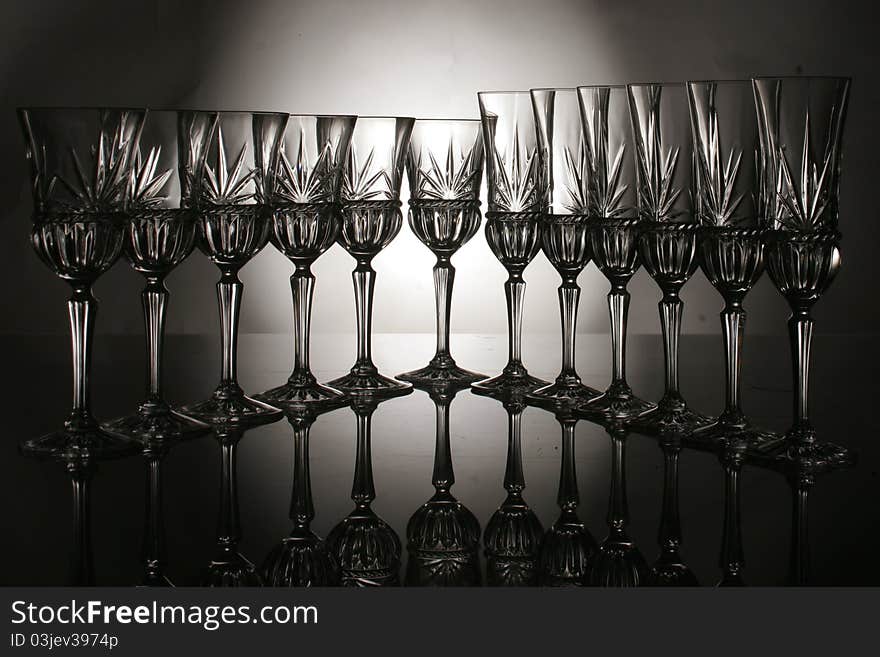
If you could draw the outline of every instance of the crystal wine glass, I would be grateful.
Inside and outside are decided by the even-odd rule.
[[[558,291],[562,332],[562,368],[554,383],[532,391],[528,396],[529,401],[539,404],[578,404],[599,397],[599,392],[583,384],[575,369],[577,310],[580,293],[577,277],[590,261],[589,221],[588,208],[590,176],[586,145],[581,123],[577,91],[573,89],[534,89],[531,93],[537,128],[540,169],[545,177],[544,183],[547,199],[542,215],[541,238],[543,251],[562,279]]]
[[[263,586],[264,582],[255,565],[247,558],[239,552],[238,546],[241,536],[237,479],[237,451],[239,443],[244,435],[244,429],[241,425],[229,424],[214,429],[214,434],[220,448],[220,488],[217,537],[214,554],[208,566],[202,574],[201,585],[208,587],[248,587]]]
[[[274,547],[266,558],[262,568],[263,576],[267,586],[288,587],[332,586],[339,584],[339,572],[337,563],[327,543],[311,530],[311,523],[315,515],[311,486],[309,459],[309,431],[318,414],[323,410],[313,405],[289,411],[287,417],[294,433],[294,461],[290,513],[290,518],[294,524],[290,534]]]
[[[483,537],[486,558],[487,584],[491,586],[535,586],[538,580],[538,563],[544,530],[537,516],[524,499],[522,493],[526,486],[523,470],[521,442],[522,434],[522,414],[527,405],[520,395],[502,401],[508,418],[508,441],[504,485],[507,495],[499,508],[493,513],[486,526]]]
[[[410,189],[409,224],[416,237],[432,251],[437,260],[433,270],[436,310],[437,345],[435,355],[426,367],[399,375],[398,379],[410,382],[427,384],[460,381],[471,383],[487,377],[458,367],[450,352],[450,315],[455,269],[451,263],[451,257],[474,236],[480,224],[479,195],[483,163],[483,146],[480,120],[416,119],[410,141],[406,165]]]
[[[786,78],[757,78],[753,82],[761,140],[761,155],[763,166],[761,209],[768,231],[766,237],[766,266],[771,279],[788,302],[792,312],[788,325],[791,343],[795,396],[793,425],[786,435],[789,445],[786,456],[801,467],[818,468],[845,465],[852,462],[852,454],[844,447],[818,441],[809,418],[809,378],[813,323],[811,309],[832,282],[841,264],[838,225],[838,199],[842,142],[850,85],[849,78],[790,77]]]
[[[639,416],[631,425],[642,432],[688,434],[695,429],[709,423],[708,419],[689,409],[680,392],[678,370],[679,342],[683,304],[678,294],[697,268],[697,237],[698,225],[695,221],[692,203],[692,141],[688,116],[688,102],[685,84],[629,84],[627,90],[637,154],[638,203],[641,223],[638,247],[642,263],[663,292],[659,307],[664,349],[665,371],[665,392],[655,409]]]
[[[695,431],[690,438],[703,441],[738,440],[753,443],[756,447],[779,439],[773,434],[753,427],[741,410],[741,354],[746,318],[742,304],[747,293],[763,273],[764,253],[763,231],[758,220],[759,147],[757,122],[754,117],[754,100],[750,81],[705,81],[687,83],[696,167],[695,212],[700,225],[698,259],[705,275],[722,296],[725,304],[721,314],[726,376],[726,407],[713,424]]]
[[[318,383],[310,370],[309,355],[311,309],[315,280],[311,267],[315,260],[334,244],[339,234],[339,203],[342,166],[348,154],[356,116],[341,116],[291,115],[281,140],[278,171],[271,196],[273,211],[271,238],[272,244],[294,264],[295,269],[290,279],[294,320],[294,370],[285,384],[256,396],[261,401],[284,408],[295,408],[309,405],[340,406],[346,403],[345,395]]]
[[[561,429],[562,441],[560,475],[557,502],[561,514],[545,534],[540,553],[539,565],[541,585],[557,587],[584,585],[589,565],[595,557],[597,549],[595,538],[578,516],[577,509],[580,503],[577,481],[575,457],[575,430],[578,420],[571,407],[561,407],[556,409],[555,415]]]
[[[698,586],[698,582],[694,574],[684,562],[680,553],[682,534],[679,507],[679,457],[682,448],[680,438],[676,436],[662,438],[660,443],[664,459],[664,476],[660,525],[658,536],[660,552],[648,576],[648,584],[652,586]]]
[[[432,483],[436,493],[409,518],[406,531],[408,559],[405,580],[406,586],[479,586],[481,579],[479,549],[481,531],[479,522],[472,512],[453,496],[451,489],[455,481],[450,443],[449,417],[451,404],[456,394],[467,387],[462,382],[439,386],[419,387],[428,393],[435,405],[436,415],[435,449]]]
[[[139,443],[100,428],[90,409],[90,383],[91,348],[98,303],[91,290],[95,280],[114,264],[120,254],[123,242],[124,211],[130,196],[136,153],[146,111],[141,109],[61,108],[19,109],[19,118],[25,135],[27,159],[30,165],[34,208],[31,243],[38,256],[56,275],[70,284],[73,293],[68,302],[73,362],[73,408],[62,430],[23,442],[20,449],[26,454],[64,459],[101,458],[130,454],[139,450]]]
[[[143,276],[146,283],[141,295],[147,343],[148,372],[146,398],[134,413],[105,425],[107,430],[134,438],[146,445],[156,446],[207,433],[209,426],[172,409],[162,394],[162,363],[166,313],[169,296],[164,279],[193,251],[197,232],[195,208],[188,204],[198,200],[197,190],[189,188],[202,182],[207,146],[216,128],[217,113],[149,111],[143,127],[139,147],[135,150],[123,238],[123,252],[131,267]]]
[[[648,579],[649,569],[640,551],[627,532],[629,521],[625,468],[626,462],[625,452],[627,433],[622,423],[611,423],[606,427],[612,441],[611,482],[608,506],[607,522],[609,533],[600,545],[594,558],[590,561],[585,578],[587,585],[605,587],[629,587],[644,586]]]
[[[626,88],[622,86],[578,87],[578,98],[583,128],[588,186],[587,209],[590,219],[588,226],[591,256],[597,267],[610,282],[611,288],[607,296],[611,326],[612,378],[610,385],[601,396],[578,405],[578,410],[587,417],[596,417],[619,421],[628,420],[653,409],[655,405],[637,398],[625,378],[627,321],[630,298],[627,285],[640,266],[637,244],[639,223],[637,205],[637,189],[635,157],[636,150],[628,108]]]
[[[356,505],[350,514],[332,529],[327,539],[327,545],[339,564],[342,585],[360,587],[399,585],[402,547],[399,537],[392,527],[378,516],[371,506],[376,495],[373,477],[371,450],[371,434],[372,416],[382,399],[371,395],[359,395],[350,400],[357,419],[357,435],[355,467],[351,496]]]
[[[186,202],[198,208],[198,246],[222,272],[217,287],[221,334],[221,381],[209,399],[184,407],[185,413],[214,426],[252,426],[276,421],[284,416],[281,410],[246,396],[237,380],[238,327],[243,285],[237,273],[267,244],[271,229],[271,209],[268,205],[267,190],[273,189],[278,163],[280,141],[289,115],[274,113],[220,112],[217,127],[208,146],[202,179],[189,187],[196,196]]]
[[[354,394],[370,393],[389,397],[408,394],[413,390],[411,384],[396,381],[380,374],[372,360],[372,307],[376,273],[371,264],[374,257],[398,235],[402,224],[399,195],[407,150],[415,119],[402,117],[359,117],[353,133],[349,155],[344,167],[341,192],[342,220],[338,241],[357,262],[352,274],[357,318],[357,359],[349,374],[329,382],[330,386],[345,393]]]
[[[523,364],[521,356],[522,312],[526,284],[522,273],[540,249],[540,218],[546,205],[545,175],[541,171],[534,112],[529,91],[478,93],[486,161],[488,193],[488,208],[485,231],[488,244],[508,273],[505,289],[508,314],[508,362],[500,375],[471,385],[475,393],[502,396],[530,392],[549,383],[531,376]]]

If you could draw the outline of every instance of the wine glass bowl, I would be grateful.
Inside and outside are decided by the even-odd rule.
[[[393,528],[380,518],[368,507],[355,509],[331,531],[327,538],[327,543],[331,553],[335,556],[339,565],[341,585],[361,587],[380,586],[396,586],[400,584],[400,568],[402,548],[401,541]]]
[[[326,542],[309,529],[295,528],[291,534],[274,547],[267,556],[262,568],[262,577],[267,587],[298,587],[331,586],[339,583],[339,569],[332,552]]]

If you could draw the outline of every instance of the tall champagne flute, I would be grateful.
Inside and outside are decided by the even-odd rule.
[[[141,294],[147,345],[148,370],[146,398],[134,413],[105,425],[108,430],[135,438],[145,445],[148,461],[158,467],[158,461],[150,459],[151,447],[160,448],[182,439],[206,433],[210,426],[172,409],[162,394],[162,363],[166,313],[170,295],[165,285],[166,278],[194,249],[197,234],[196,209],[190,204],[198,199],[198,190],[190,188],[201,183],[208,144],[216,128],[217,113],[150,111],[144,124],[139,147],[135,152],[129,191],[130,195],[123,235],[123,252],[130,265],[144,277],[146,284]]]
[[[341,229],[337,240],[357,262],[352,274],[357,318],[357,359],[348,375],[332,380],[328,385],[347,394],[371,394],[389,397],[408,394],[412,391],[412,385],[391,379],[379,373],[372,359],[372,307],[376,273],[371,260],[399,234],[402,223],[399,197],[407,149],[415,119],[403,117],[359,117],[353,133],[349,155],[344,166],[341,193]]]
[[[451,263],[451,256],[475,235],[481,221],[479,195],[483,163],[483,148],[480,120],[417,119],[410,140],[406,166],[410,189],[409,224],[416,237],[432,251],[437,259],[433,271],[436,306],[437,345],[435,355],[426,367],[399,375],[398,379],[414,383],[441,384],[456,381],[471,383],[487,377],[458,367],[450,352],[450,315],[455,269]]]
[[[310,266],[336,241],[339,231],[339,201],[342,166],[348,154],[356,116],[291,115],[281,139],[278,171],[271,194],[273,212],[271,238],[272,244],[294,264],[295,269],[290,279],[294,320],[294,369],[286,383],[257,396],[262,401],[289,409],[312,405],[337,406],[346,404],[346,395],[318,383],[310,370],[309,357],[311,308],[315,282]]]
[[[267,245],[271,228],[271,213],[267,191],[273,188],[278,165],[280,140],[288,119],[288,114],[237,112],[220,112],[217,128],[209,144],[202,180],[192,186],[193,193],[198,195],[189,201],[198,208],[198,246],[220,270],[221,274],[217,287],[221,332],[221,381],[209,399],[184,407],[184,413],[215,426],[252,426],[275,421],[284,416],[281,410],[246,396],[237,379],[237,359],[238,327],[243,285],[238,276],[239,270]]]
[[[67,108],[28,108],[19,110],[19,118],[25,135],[27,157],[30,167],[34,208],[31,243],[38,256],[56,275],[70,284],[72,292],[68,305],[73,366],[73,408],[62,429],[42,437],[24,441],[20,447],[25,454],[78,461],[129,454],[138,450],[140,444],[101,428],[91,412],[90,385],[91,347],[98,302],[91,292],[93,284],[119,257],[123,243],[124,214],[130,195],[135,157],[146,111],[141,109]]]
[[[508,273],[505,289],[508,314],[508,362],[500,375],[471,385],[475,393],[505,396],[526,393],[549,384],[529,374],[521,358],[522,310],[526,284],[522,273],[540,249],[540,217],[546,205],[545,176],[541,170],[534,113],[530,93],[526,91],[478,92],[486,160],[488,195],[488,208],[485,232],[488,244]]]
[[[599,392],[583,384],[575,369],[577,311],[580,292],[577,277],[590,261],[588,200],[589,196],[589,162],[580,117],[577,90],[572,89],[533,89],[531,93],[538,137],[538,150],[547,198],[541,221],[542,250],[562,278],[558,290],[562,335],[562,368],[554,383],[532,391],[527,397],[531,402],[541,404],[577,404],[599,397]]]
[[[714,423],[695,432],[691,438],[711,442],[737,440],[763,446],[779,439],[773,434],[753,427],[741,410],[741,355],[746,316],[742,303],[747,293],[763,273],[764,253],[763,231],[758,219],[758,192],[759,160],[758,130],[750,80],[691,82],[687,84],[696,166],[696,214],[701,227],[699,237],[699,262],[708,279],[721,294],[725,303],[721,316],[726,375],[726,407]]]
[[[766,262],[768,272],[776,287],[788,302],[792,312],[788,325],[791,344],[794,391],[794,423],[785,436],[789,443],[787,457],[798,466],[810,469],[846,465],[852,461],[853,454],[844,447],[818,441],[809,416],[809,379],[813,324],[811,309],[832,282],[841,264],[838,224],[838,203],[842,141],[850,86],[850,78],[789,77],[785,78],[756,78],[753,82],[761,139],[761,155],[763,166],[761,210],[768,231],[766,237]]]
[[[692,141],[688,115],[688,103],[685,85],[680,83],[666,84],[648,83],[628,85],[627,90],[637,154],[638,198],[640,220],[639,254],[643,264],[663,292],[659,307],[664,349],[665,373],[665,392],[655,409],[639,416],[632,425],[641,432],[687,434],[708,423],[708,419],[690,409],[680,392],[678,371],[679,342],[683,304],[678,293],[697,268],[697,224],[693,213]]]
[[[597,416],[610,420],[625,421],[653,409],[654,405],[635,396],[626,379],[626,354],[627,320],[630,298],[627,285],[640,266],[638,251],[639,220],[637,207],[636,152],[628,107],[626,88],[622,86],[589,86],[577,88],[583,130],[588,177],[587,194],[587,211],[589,215],[589,240],[592,259],[611,285],[607,298],[611,325],[612,381],[602,396],[577,405],[577,410],[587,417]]]

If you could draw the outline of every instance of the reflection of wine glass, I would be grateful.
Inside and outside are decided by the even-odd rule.
[[[754,101],[750,81],[691,82],[687,85],[696,164],[696,214],[701,226],[699,241],[699,259],[703,272],[723,297],[725,306],[721,313],[726,375],[726,407],[714,423],[695,432],[691,439],[711,442],[737,440],[755,443],[778,439],[777,435],[754,428],[740,409],[740,388],[741,351],[747,315],[742,304],[748,292],[762,274],[764,257],[763,231],[759,225],[758,211],[759,167],[757,122],[754,118]]]
[[[740,511],[741,492],[740,487],[740,478],[744,457],[743,444],[735,444],[725,448],[720,457],[724,472],[724,515],[720,558],[721,578],[717,585],[721,587],[736,586],[745,586],[743,575],[744,557]]]
[[[838,467],[851,464],[855,456],[844,447],[818,441],[809,418],[809,378],[813,325],[812,308],[834,279],[841,265],[840,234],[837,227],[841,148],[851,79],[831,77],[757,78],[753,82],[761,139],[763,212],[766,223],[766,266],[771,279],[789,304],[792,314],[788,322],[794,379],[794,421],[786,436],[789,446],[786,457],[802,468]]]
[[[145,512],[145,529],[143,545],[144,573],[142,581],[143,586],[165,587],[173,585],[165,574],[166,560],[166,546],[164,526],[164,508],[162,490],[162,463],[171,447],[167,441],[160,440],[144,445],[143,454],[147,468],[146,505]]]
[[[583,586],[588,567],[596,552],[596,542],[592,534],[578,516],[577,511],[580,501],[577,484],[574,450],[575,429],[578,420],[570,408],[561,408],[556,410],[556,418],[561,427],[562,439],[561,464],[557,502],[561,513],[544,536],[539,559],[540,583],[546,586]]]
[[[793,586],[804,586],[810,584],[811,576],[811,567],[809,529],[809,494],[815,482],[815,474],[809,470],[794,469],[787,477],[792,497],[792,513],[790,555],[789,569],[787,583]]]
[[[164,281],[174,268],[190,255],[195,243],[197,229],[194,209],[186,206],[197,194],[188,188],[202,179],[207,146],[216,127],[217,115],[213,113],[149,111],[143,128],[139,147],[135,152],[125,226],[123,232],[123,251],[130,265],[145,278],[146,284],[141,295],[147,342],[148,370],[146,399],[133,414],[104,426],[107,430],[134,438],[144,443],[168,442],[207,433],[209,426],[173,410],[163,397],[161,371],[164,341],[166,310],[169,294]]]
[[[38,456],[52,456],[67,460],[83,458],[120,456],[138,451],[138,444],[100,428],[91,413],[89,377],[92,339],[98,303],[92,293],[92,285],[118,258],[122,245],[123,213],[130,198],[136,152],[146,110],[56,108],[52,109],[21,109],[19,115],[25,136],[27,158],[30,164],[34,207],[31,244],[39,257],[57,276],[71,284],[72,294],[68,302],[73,366],[73,408],[62,430],[21,444],[23,452]]]
[[[530,376],[521,359],[522,311],[526,284],[522,273],[540,249],[540,219],[545,203],[544,177],[541,173],[534,114],[529,92],[480,92],[478,96],[480,107],[486,162],[488,194],[488,209],[485,231],[488,244],[508,273],[505,289],[508,315],[508,362],[500,375],[471,385],[475,393],[503,395],[527,392],[545,386],[547,382]]]
[[[578,87],[579,102],[589,178],[587,207],[590,219],[589,237],[591,256],[597,267],[610,282],[611,288],[607,297],[611,324],[612,380],[605,394],[577,406],[587,417],[598,416],[614,420],[626,420],[652,409],[653,405],[636,397],[625,379],[627,320],[630,298],[627,286],[640,265],[637,246],[639,221],[637,211],[637,186],[635,159],[635,147],[627,103],[626,87],[620,86]]]
[[[209,565],[202,575],[202,585],[210,587],[230,587],[263,586],[263,581],[254,564],[238,551],[238,544],[241,538],[237,481],[237,450],[239,442],[244,435],[244,431],[238,427],[231,427],[221,430],[215,428],[215,436],[220,447],[221,467],[220,472],[221,482],[217,537],[214,555]]]
[[[522,493],[526,486],[523,472],[521,442],[523,409],[527,406],[521,398],[513,397],[503,402],[508,418],[508,442],[504,486],[507,494],[501,505],[492,515],[485,528],[483,539],[486,558],[487,584],[491,586],[533,586],[537,584],[538,562],[544,530],[537,516],[523,499]]]
[[[449,424],[450,406],[455,396],[466,384],[424,388],[436,406],[436,428],[434,462],[432,482],[435,494],[413,514],[408,523],[406,532],[408,557],[405,580],[406,586],[479,586],[481,582],[479,558],[480,526],[474,514],[452,495],[451,488],[455,481],[450,444]]]
[[[268,241],[271,227],[267,191],[273,189],[278,161],[280,139],[288,119],[286,114],[235,112],[220,112],[217,128],[208,146],[203,178],[191,186],[193,198],[185,200],[191,205],[198,207],[199,247],[222,272],[217,287],[221,332],[221,381],[209,399],[185,407],[184,412],[212,425],[252,426],[276,421],[284,415],[279,409],[247,397],[237,381],[237,353],[238,327],[243,285],[238,276],[239,270],[264,248]],[[190,162],[192,176],[199,170]]]
[[[257,396],[263,401],[288,408],[310,405],[344,405],[344,395],[318,383],[311,371],[309,361],[311,307],[315,281],[310,266],[336,241],[339,230],[339,203],[342,165],[348,153],[356,116],[325,116],[291,115],[281,140],[278,172],[270,196],[273,209],[271,240],[274,246],[294,263],[295,269],[290,279],[294,320],[294,369],[286,383]]]
[[[652,568],[648,578],[648,584],[654,586],[698,586],[697,579],[681,558],[680,551],[682,536],[679,511],[678,482],[678,470],[681,447],[680,440],[676,437],[660,440],[664,458],[664,479],[660,528],[658,534],[658,542],[660,546],[660,553]]]
[[[451,263],[451,256],[474,236],[480,224],[479,195],[483,161],[483,146],[479,120],[417,119],[410,140],[406,166],[410,187],[409,224],[416,237],[431,250],[437,259],[433,271],[436,306],[437,345],[434,357],[426,367],[399,375],[398,379],[416,383],[431,384],[455,381],[475,382],[486,377],[458,367],[451,355],[449,342],[451,305],[455,270]]]
[[[594,557],[590,560],[585,578],[588,585],[610,587],[629,587],[645,585],[648,579],[649,569],[641,553],[630,537],[626,529],[629,522],[625,470],[625,449],[627,434],[620,424],[612,424],[607,428],[612,441],[611,482],[607,520],[609,534],[600,545]]]
[[[357,359],[349,374],[331,381],[328,385],[345,393],[366,393],[390,396],[410,394],[412,385],[393,380],[379,373],[372,359],[372,308],[376,274],[371,262],[399,233],[402,223],[399,195],[408,144],[415,119],[402,117],[359,117],[352,137],[349,157],[344,165],[341,193],[342,211],[341,228],[338,241],[357,262],[352,274],[357,320]]]
[[[639,214],[642,222],[639,240],[639,255],[645,268],[659,286],[663,294],[659,307],[664,349],[665,375],[665,392],[655,409],[639,416],[632,426],[642,432],[686,434],[707,423],[708,419],[690,410],[680,392],[678,375],[679,343],[683,305],[679,292],[697,268],[697,237],[698,225],[694,220],[692,202],[692,140],[688,118],[688,103],[685,87],[681,84],[640,84],[627,87],[637,153],[637,169],[639,189]]]
[[[534,89],[531,94],[537,126],[538,152],[545,181],[547,203],[543,209],[541,231],[543,252],[562,278],[558,291],[562,332],[562,368],[554,383],[530,392],[529,399],[538,404],[577,404],[599,397],[598,392],[583,384],[575,368],[577,308],[581,290],[576,279],[590,261],[589,227],[590,167],[580,116],[576,89]]]
[[[70,554],[70,569],[69,580],[71,586],[93,586],[95,582],[91,533],[91,483],[95,468],[94,461],[89,458],[79,458],[73,456],[63,461],[71,483],[73,508],[73,539]]]
[[[294,437],[294,460],[290,515],[294,525],[289,535],[273,548],[264,561],[262,572],[267,586],[290,587],[331,586],[339,583],[339,570],[335,559],[326,542],[311,530],[310,525],[315,516],[311,487],[309,460],[309,430],[318,413],[311,408],[288,412],[287,418],[293,429]]]
[[[338,562],[343,586],[395,586],[400,584],[399,572],[401,561],[401,542],[393,528],[375,514],[370,505],[376,496],[373,475],[371,452],[371,433],[372,415],[381,401],[377,398],[360,395],[353,398],[351,404],[357,418],[357,440],[354,477],[351,496],[356,505],[351,513],[332,529],[327,539],[328,548]]]

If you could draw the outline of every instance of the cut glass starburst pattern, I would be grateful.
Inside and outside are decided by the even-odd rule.
[[[432,151],[428,153],[430,162],[430,167],[423,168],[421,154],[416,164],[418,172],[418,198],[442,200],[458,200],[474,198],[476,194],[474,189],[478,171],[473,166],[473,151],[468,151],[461,159],[460,165],[456,167],[455,151],[451,138],[448,145],[445,165],[439,164]]]
[[[591,216],[603,218],[613,218],[625,216],[629,208],[621,204],[629,188],[621,179],[622,167],[626,151],[626,143],[620,143],[617,149],[612,153],[609,130],[609,116],[610,88],[597,89],[596,101],[589,116],[584,116],[585,136],[585,147],[589,163],[589,188],[588,209]]]
[[[277,193],[282,200],[292,203],[325,203],[333,200],[334,179],[338,172],[338,166],[333,161],[333,148],[329,139],[321,149],[313,167],[310,163],[306,145],[305,131],[303,130],[295,159],[292,163],[282,145],[280,156],[280,166]]]
[[[743,153],[741,148],[732,147],[725,162],[720,143],[717,111],[712,107],[709,111],[707,131],[707,137],[697,150],[697,163],[700,172],[698,196],[700,207],[700,219],[705,223],[716,226],[736,224],[735,213],[744,198],[743,194],[734,195]]]
[[[798,178],[788,160],[785,147],[781,145],[778,150],[779,167],[776,183],[776,193],[779,200],[776,209],[776,220],[784,226],[793,229],[814,229],[825,223],[825,211],[836,192],[831,188],[833,176],[831,168],[834,157],[830,143],[826,145],[820,163],[816,162],[813,157],[813,146],[811,138],[811,119],[808,111],[805,118],[804,142],[799,174]]]
[[[589,159],[582,140],[579,145],[577,154],[573,154],[570,148],[564,147],[563,154],[567,176],[565,187],[570,202],[563,204],[563,207],[574,214],[582,214],[588,209],[590,193],[589,186],[590,170]]]
[[[129,185],[130,204],[133,209],[140,210],[155,209],[162,206],[167,197],[160,195],[172,174],[172,169],[166,169],[157,173],[161,152],[161,147],[151,148],[145,159],[142,156],[140,150],[136,151],[130,174]]]
[[[223,135],[222,126],[217,126],[217,154],[216,169],[209,164],[205,163],[205,184],[203,190],[204,199],[209,203],[215,205],[237,205],[244,204],[255,196],[254,192],[249,190],[256,177],[256,170],[245,168],[245,160],[247,152],[247,143],[243,144],[230,169],[228,163],[226,155],[226,146]]]
[[[374,149],[371,149],[363,163],[359,164],[356,149],[352,147],[349,153],[349,161],[343,175],[342,188],[342,198],[347,201],[382,200],[393,200],[394,196],[391,190],[395,189],[392,179],[384,169],[370,173],[374,157]],[[377,185],[378,181],[383,181],[383,185]]]
[[[539,161],[536,147],[525,152],[518,136],[513,143],[512,151],[508,159],[507,153],[501,154],[496,145],[493,149],[495,184],[494,204],[504,211],[513,212],[520,212],[533,210],[537,206],[539,201],[538,197]]]
[[[660,113],[660,100],[661,88],[657,86],[648,90],[649,109],[641,134],[636,134],[637,155],[640,177],[639,186],[640,213],[653,221],[665,221],[673,219],[678,214],[674,209],[675,204],[681,193],[681,189],[676,188],[674,178],[680,152],[680,148],[664,149],[661,140]]]

